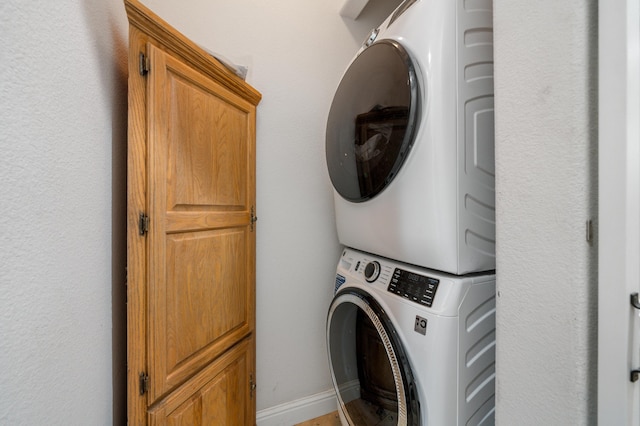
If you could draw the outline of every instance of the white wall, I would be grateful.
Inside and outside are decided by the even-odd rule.
[[[325,343],[325,320],[334,285],[335,268],[340,252],[335,231],[332,191],[325,164],[324,139],[326,119],[332,98],[342,73],[369,31],[383,20],[397,2],[373,1],[356,22],[338,15],[343,0],[304,2],[296,0],[261,1],[249,0],[192,0],[186,3],[167,0],[143,0],[145,4],[185,35],[208,49],[250,67],[247,81],[264,95],[258,108],[257,129],[257,298],[257,410],[263,410],[326,391],[331,387]]]
[[[585,237],[585,222],[597,217],[597,0],[554,1],[494,0],[495,48],[497,235],[497,424],[502,425],[583,425],[596,423],[597,243],[589,245]]]
[[[121,1],[23,0],[4,0],[0,5],[0,170],[0,360],[0,425],[106,425],[121,422],[123,410],[122,399],[111,395],[113,389],[122,391],[124,371],[122,334],[112,333],[112,326],[122,330],[123,313],[124,269],[126,248],[124,243],[126,119],[126,19]]]

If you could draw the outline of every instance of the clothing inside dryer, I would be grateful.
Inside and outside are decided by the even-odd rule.
[[[356,132],[354,149],[358,182],[361,194],[372,194],[379,192],[379,188],[385,185],[385,181],[392,176],[394,166],[401,151],[409,116],[408,108],[403,106],[394,106],[386,107],[376,106],[371,111],[360,114],[356,117]]]

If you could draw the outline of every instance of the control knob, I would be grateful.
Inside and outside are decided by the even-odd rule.
[[[367,264],[364,271],[364,275],[367,282],[374,282],[378,277],[380,273],[380,266],[379,262],[375,261],[372,261]]]

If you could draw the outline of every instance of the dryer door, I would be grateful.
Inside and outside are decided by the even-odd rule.
[[[348,201],[361,202],[376,196],[394,179],[406,158],[413,144],[418,124],[420,103],[416,68],[409,55],[400,43],[390,40],[381,40],[366,48],[354,60],[342,79],[333,100],[328,118],[326,133],[326,159],[331,180],[336,191]]]
[[[340,291],[334,298],[329,310],[327,322],[327,341],[332,378],[338,399],[339,409],[350,424],[355,425],[384,424],[403,425],[420,425],[420,406],[412,372],[405,351],[389,318],[371,295],[359,289],[351,288]]]

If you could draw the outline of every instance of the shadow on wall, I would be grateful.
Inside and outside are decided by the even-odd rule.
[[[364,42],[366,40],[361,36],[364,32],[367,36],[371,30],[378,27],[395,9],[401,2],[401,0],[369,0],[368,2],[356,20],[346,17],[342,17],[342,19],[355,41],[359,44]]]
[[[127,195],[126,181],[127,171],[127,135],[128,27],[124,4],[119,0],[86,0],[84,4],[84,11],[87,27],[93,36],[95,61],[99,68],[98,78],[103,91],[103,98],[108,100],[111,106],[111,124],[112,136],[111,140],[112,206],[112,240],[112,377],[113,425],[122,425],[127,423],[126,314],[126,221]]]

